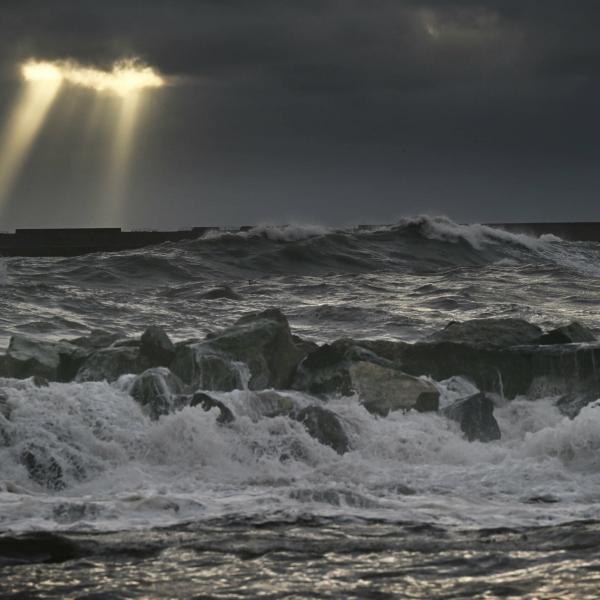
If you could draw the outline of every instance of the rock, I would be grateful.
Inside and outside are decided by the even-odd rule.
[[[141,345],[141,340],[125,337],[127,338],[120,338],[114,341],[110,346],[112,348],[122,348],[126,347],[139,349]]]
[[[351,358],[349,354],[353,347],[353,342],[343,339],[337,341],[332,344],[324,344],[308,354],[302,365],[308,369],[321,369],[336,366],[341,362]]]
[[[51,343],[35,340],[19,335],[11,336],[6,356],[5,364],[6,374],[10,377],[21,378],[25,378],[37,375],[55,380],[58,378],[58,371],[60,363],[60,357],[55,345]]]
[[[533,361],[532,354],[525,351],[472,346],[467,344],[448,342],[421,342],[404,345],[398,352],[401,356],[397,363],[403,372],[416,376],[428,375],[439,382],[454,376],[461,376],[473,382],[479,390],[497,393],[512,399],[517,395],[527,393],[534,380]]]
[[[151,361],[154,366],[167,366],[171,363],[175,356],[175,349],[173,344],[164,330],[157,326],[150,326],[145,331],[141,337],[140,349],[140,353]]]
[[[342,339],[330,344],[325,344],[307,355],[298,368],[292,387],[321,397],[332,394],[347,396],[357,393],[368,411],[384,416],[392,410],[409,409],[413,408],[421,411],[438,409],[439,394],[433,385],[399,369],[397,364],[374,353],[371,349],[360,346],[361,342],[355,342],[349,339]]]
[[[551,494],[542,494],[540,495],[533,495],[525,498],[523,502],[530,504],[552,504],[560,502],[560,498]]]
[[[37,444],[31,444],[21,452],[21,461],[27,470],[30,478],[41,486],[57,491],[65,488],[64,475],[63,469],[55,457],[50,454],[48,450]]]
[[[75,378],[76,382],[95,381],[101,381],[105,380],[109,382],[114,381],[124,374],[139,374],[153,366],[151,362],[145,357],[140,354],[138,348],[132,347],[110,347],[104,349],[98,350],[89,355],[78,371]]]
[[[182,381],[167,368],[163,367],[156,367],[147,370],[134,379],[129,389],[129,393],[142,407],[152,420],[156,420],[161,416],[171,413],[178,405],[176,398],[185,392],[185,387]]]
[[[219,286],[200,294],[200,298],[208,300],[223,299],[227,299],[237,301],[242,300],[242,297],[228,286]]]
[[[600,399],[600,392],[596,391],[590,392],[576,393],[570,393],[566,394],[557,400],[556,406],[562,415],[566,416],[570,419],[577,417],[583,408]]]
[[[574,394],[589,393],[600,394],[600,372],[597,367],[600,359],[600,344],[582,346],[565,344],[567,345],[546,345],[530,347],[530,346],[514,349],[529,362],[533,377],[531,385],[525,393],[533,398],[562,394]]]
[[[42,387],[49,387],[49,381],[44,377],[38,375],[34,375],[32,378],[32,382],[34,386],[39,388]]]
[[[253,313],[243,316],[230,327],[218,333],[206,340],[205,345],[247,365],[250,372],[249,388],[254,390],[270,388],[284,389],[289,388],[298,365],[304,353],[294,345],[287,319],[278,309],[269,309],[259,313]]]
[[[193,395],[190,404],[191,407],[200,406],[206,411],[208,411],[215,407],[220,410],[220,414],[217,418],[217,423],[226,424],[232,422],[235,420],[234,416],[230,409],[222,402],[220,400],[216,399],[205,393],[198,392]]]
[[[244,316],[231,326],[218,332],[209,335],[201,342],[180,344],[176,346],[175,357],[169,368],[184,381],[196,389],[218,391],[229,391],[247,387],[252,390],[258,390],[271,388],[282,389],[289,388],[299,363],[307,352],[294,344],[287,319],[278,309],[269,309],[260,313],[252,313]]]
[[[353,363],[359,361],[365,361],[386,366],[393,366],[391,362],[379,357],[369,350],[358,346],[353,340],[347,339],[336,340],[333,344],[325,344],[307,355],[298,367],[292,386],[293,388],[319,396],[334,394],[348,396],[354,394],[354,388],[350,372],[350,368]]]
[[[69,561],[81,560],[83,556],[88,556],[90,551],[82,551],[82,546],[80,540],[69,538],[59,533],[44,531],[35,531],[30,533],[16,533],[10,534],[4,533],[0,538],[0,553],[4,564],[40,564],[44,563],[63,564]],[[28,492],[12,484],[6,483],[13,493],[27,494]]]
[[[110,346],[121,337],[117,334],[111,333],[104,330],[95,329],[90,332],[90,335],[69,340],[65,340],[72,344],[87,350],[96,350],[101,348],[105,348]]]
[[[195,390],[230,391],[244,388],[244,382],[240,368],[234,364],[231,359],[222,353],[212,350],[204,341],[194,344],[177,346],[175,357],[170,366],[171,370]]]
[[[65,382],[73,381],[77,373],[89,356],[89,351],[86,350],[73,345],[61,343],[59,349],[60,363],[58,373],[58,381]]]
[[[303,424],[310,436],[314,438],[322,444],[329,446],[339,454],[343,454],[349,450],[349,440],[336,415],[331,411],[316,405],[305,407],[295,415],[295,419]]]
[[[256,412],[261,416],[269,418],[286,415],[290,415],[294,411],[295,407],[294,401],[290,398],[282,395],[272,390],[259,391],[255,393],[251,401],[254,405]]]
[[[60,453],[55,455],[52,449],[40,443],[33,442],[26,445],[21,452],[20,457],[22,463],[26,468],[30,478],[40,485],[52,490],[58,491],[64,489],[69,481],[82,481],[87,475],[80,456],[76,449],[65,446],[61,448]]]
[[[537,326],[521,319],[507,318],[499,319],[476,319],[463,322],[451,322],[441,331],[429,336],[428,341],[441,342],[445,341],[450,342],[467,344],[471,346],[506,347],[536,343],[543,331]]]
[[[80,364],[85,360],[86,352],[76,346],[66,342],[60,342],[54,343],[41,341],[19,335],[11,336],[4,362],[4,374],[9,377],[23,379],[36,376],[52,381],[67,381],[72,378]]]
[[[375,340],[362,340],[359,342],[362,347],[379,357],[397,365],[401,364],[404,355],[407,349],[408,349],[414,345],[412,344],[390,340],[379,339]]]
[[[594,334],[587,328],[576,322],[572,322],[571,324],[554,329],[541,336],[537,341],[538,344],[547,345],[558,344],[581,343],[591,343],[596,341]]]
[[[319,348],[318,344],[312,341],[304,339],[297,335],[292,334],[292,339],[297,348],[303,352],[304,356],[308,355],[310,353],[315,351]]]
[[[364,361],[353,363],[349,369],[351,380],[353,387],[359,395],[361,402],[370,413],[385,416],[391,411],[415,409],[421,412],[430,411],[437,411],[439,404],[439,393],[433,384],[418,378],[406,374],[396,369]]]
[[[493,414],[494,405],[491,399],[483,393],[479,393],[467,398],[461,399],[455,402],[450,406],[445,408],[441,411],[446,417],[459,423],[461,430],[469,441],[476,441],[487,442],[500,439],[501,433],[497,422]]]
[[[462,376],[474,383],[480,391],[497,393],[510,399],[520,394],[526,394],[532,397],[540,397],[546,395],[558,395],[574,392],[600,390],[600,372],[596,366],[600,364],[600,344],[576,345],[537,345],[515,346],[508,348],[496,348],[488,346],[473,346],[465,343],[443,342],[418,342],[413,344],[398,342],[360,341],[361,345],[379,354],[402,371],[415,376],[427,375],[438,381],[448,379],[454,376]]]

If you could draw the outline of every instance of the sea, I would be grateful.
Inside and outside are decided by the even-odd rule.
[[[247,410],[248,389],[216,394],[237,418],[226,428],[217,421],[218,412],[189,407],[152,421],[127,392],[122,380],[36,386],[32,380],[0,379],[0,393],[11,408],[10,422],[0,415],[0,429],[10,427],[11,435],[0,439],[0,598],[378,598],[598,598],[600,594],[600,403],[591,402],[573,419],[560,413],[554,397],[493,398],[502,439],[486,443],[467,440],[456,425],[437,413],[393,412],[385,418],[366,412],[359,396],[314,399],[296,390],[288,393],[300,403],[323,402],[336,413],[350,441],[350,451],[341,455],[309,436],[302,425],[284,416],[260,419]],[[512,233],[482,225],[462,225],[442,217],[403,218],[393,225],[339,229],[304,225],[266,225],[239,232],[214,231],[201,238],[129,251],[64,258],[2,258],[0,265],[0,345],[6,348],[13,333],[50,341],[80,337],[97,329],[137,338],[149,324],[161,325],[174,342],[202,337],[234,323],[241,315],[275,306],[285,314],[295,335],[322,345],[341,338],[420,341],[454,321],[501,317],[522,318],[547,330],[576,320],[600,337],[600,244]],[[52,490],[31,479],[20,458],[23,446],[34,443],[82,466],[86,476],[65,472],[65,487]],[[435,381],[444,404],[456,397],[457,381]],[[239,296],[235,299],[202,297],[207,290],[227,285]],[[463,391],[477,392],[472,382],[462,380]]]

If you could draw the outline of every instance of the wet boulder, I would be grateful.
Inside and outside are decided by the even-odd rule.
[[[522,347],[513,349],[522,356],[526,356],[530,363],[533,377],[532,383],[526,393],[531,397],[539,397],[570,394],[600,394],[600,371],[597,366],[600,362],[600,343],[583,345],[575,344],[558,344]]]
[[[272,390],[265,390],[254,393],[249,400],[249,404],[251,404],[255,414],[259,415],[263,417],[271,418],[280,416],[289,415],[295,410],[295,403],[290,397],[286,396]]]
[[[304,339],[297,335],[292,334],[292,339],[297,348],[300,349],[304,356],[308,355],[310,353],[315,351],[319,348],[318,344],[310,340]]]
[[[492,400],[486,395],[482,393],[478,393],[469,397],[458,400],[451,405],[443,409],[441,413],[448,418],[459,423],[460,427],[466,438],[470,441],[490,442],[501,438],[501,434],[499,426],[493,414],[494,405]]]
[[[462,375],[482,391],[496,393],[511,399],[521,394],[536,397],[565,394],[570,392],[600,389],[600,370],[596,367],[600,362],[600,344],[575,345],[571,344],[514,346],[507,348],[497,348],[450,342],[433,342],[429,341],[413,343],[392,342],[382,345],[377,342],[360,341],[365,347],[375,350],[401,370],[415,376],[425,375],[439,381]]]
[[[180,344],[176,346],[175,357],[170,366],[171,370],[183,381],[195,390],[230,391],[244,388],[244,380],[242,370],[230,357],[218,351],[213,350],[203,342],[188,344]]]
[[[46,378],[38,375],[34,375],[31,379],[32,384],[36,387],[41,388],[45,387],[49,387],[50,383]]]
[[[397,364],[376,354],[369,348],[361,346],[362,342],[356,342],[350,339],[340,339],[331,344],[325,344],[307,355],[298,368],[293,384],[293,388],[322,397],[332,394],[348,396],[358,393],[362,403],[372,413],[384,416],[391,411],[403,409],[414,409],[422,411],[437,410],[439,401],[439,393],[432,384],[402,371]]]
[[[336,414],[329,410],[317,405],[312,405],[301,410],[293,416],[296,420],[303,424],[310,436],[314,438],[322,444],[330,447],[341,455],[348,451],[350,447],[348,438]]]
[[[22,451],[20,456],[21,462],[25,467],[31,480],[35,482],[39,485],[55,491],[63,490],[66,486],[64,479],[64,470],[60,463],[48,450],[37,444],[31,444]]]
[[[381,339],[374,340],[361,340],[360,345],[371,352],[382,360],[385,360],[397,365],[401,364],[404,354],[413,344],[405,342]]]
[[[156,420],[161,416],[171,413],[177,406],[177,397],[185,392],[185,386],[182,381],[167,368],[163,367],[155,367],[145,371],[134,379],[129,389],[129,393],[142,407],[152,420]]]
[[[456,376],[462,376],[474,383],[477,388],[484,391],[498,393],[509,398],[527,393],[534,380],[533,359],[531,352],[508,349],[472,346],[467,344],[448,342],[419,342],[403,345],[399,353],[398,366],[402,371],[415,376],[427,375],[435,380],[440,381]]]
[[[580,393],[572,392],[561,396],[556,402],[556,406],[561,414],[568,417],[569,419],[573,419],[577,417],[583,408],[600,399],[600,390],[595,391],[581,392]]]
[[[20,335],[16,335],[11,337],[3,365],[5,376],[21,379],[37,376],[52,381],[66,381],[72,378],[80,364],[85,360],[86,352],[76,346],[66,342],[46,342]]]
[[[439,404],[439,393],[437,389],[432,383],[404,373],[396,369],[365,361],[360,361],[351,365],[349,372],[353,387],[359,395],[361,402],[369,412],[385,417],[391,411],[414,409],[421,412],[432,411],[437,411]]]
[[[59,448],[52,448],[48,445],[40,442],[27,442],[22,448],[20,454],[20,460],[27,471],[30,479],[39,485],[51,490],[58,491],[62,490],[70,483],[84,480],[88,475],[81,455],[75,447],[64,445]]]
[[[139,374],[154,365],[145,357],[141,355],[137,347],[125,347],[111,347],[98,350],[91,353],[85,360],[77,372],[75,379],[77,382],[94,381],[101,381],[105,380],[109,382],[117,380],[121,375],[128,374]]]
[[[139,339],[126,337],[124,338],[120,338],[114,341],[110,346],[112,348],[122,348],[126,347],[139,349],[141,344],[141,340]]]
[[[206,300],[210,300],[225,299],[236,301],[242,300],[242,297],[231,288],[228,286],[224,285],[209,290],[199,295],[199,297]]]
[[[308,354],[298,367],[292,386],[295,389],[319,396],[325,396],[331,394],[349,396],[354,393],[354,386],[350,372],[351,366],[358,361],[365,361],[389,366],[390,362],[379,357],[369,350],[361,347],[351,339],[342,339],[329,344],[324,344]]]
[[[298,365],[305,353],[294,344],[287,318],[277,309],[268,309],[259,313],[253,313],[243,316],[231,326],[213,335],[207,339],[204,345],[247,365],[250,375],[248,386],[253,390],[272,388],[286,389],[290,386]]]
[[[545,345],[561,344],[580,343],[591,343],[596,341],[594,334],[587,328],[576,322],[572,322],[571,324],[554,329],[541,336],[537,341],[538,344]]]
[[[231,410],[221,401],[203,392],[197,392],[191,397],[190,406],[193,407],[200,406],[203,410],[208,411],[214,408],[219,408],[220,414],[217,418],[217,422],[221,424],[225,424],[233,422],[235,418]]]
[[[95,350],[108,347],[121,338],[118,334],[112,333],[99,329],[93,329],[88,336],[82,336],[78,338],[67,340],[70,343],[81,348],[88,350]]]
[[[442,330],[431,335],[427,340],[434,342],[449,342],[465,344],[471,346],[500,347],[504,348],[512,346],[535,343],[543,333],[539,327],[521,319],[511,318],[492,318],[488,319],[475,319],[462,322],[452,321]]]
[[[141,337],[140,346],[140,354],[145,357],[155,366],[167,366],[171,363],[175,356],[175,349],[173,344],[166,332],[161,327],[155,326],[150,326],[144,332]]]
[[[360,345],[393,364],[402,371],[415,376],[427,375],[438,381],[457,376],[465,377],[483,391],[496,393],[511,399],[521,394],[536,397],[567,394],[573,392],[594,391],[600,389],[600,371],[596,365],[600,365],[600,343],[575,344],[571,343],[539,344],[540,337],[538,328],[518,319],[482,319],[451,325],[423,341],[413,343],[397,342],[389,340],[361,340]],[[579,328],[570,328],[570,340],[576,339],[575,334],[583,334]]]

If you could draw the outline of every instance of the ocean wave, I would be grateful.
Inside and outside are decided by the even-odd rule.
[[[523,233],[515,233],[483,224],[459,224],[446,217],[422,216],[402,218],[396,224],[376,226],[361,226],[344,229],[335,229],[318,226],[294,225],[279,226],[263,225],[239,232],[212,231],[199,240],[189,243],[189,247],[202,256],[210,256],[212,252],[244,253],[238,265],[267,273],[321,271],[333,268],[355,272],[390,270],[419,271],[434,271],[456,267],[475,266],[497,263],[514,264],[545,263],[568,269],[589,266],[589,253],[598,256],[600,252],[597,244],[573,244],[547,234],[537,237]]]
[[[494,244],[509,244],[524,247],[531,250],[537,250],[544,241],[557,241],[553,238],[544,240],[526,234],[512,233],[502,229],[480,224],[459,224],[445,217],[439,217],[419,216],[421,217],[410,218],[400,221],[396,228],[411,227],[418,227],[422,235],[428,239],[454,243],[462,240],[466,242],[475,250],[482,250],[487,246]]]
[[[422,216],[402,219],[391,225],[336,229],[299,225],[276,226],[266,225],[235,233],[217,232],[201,238],[122,252],[63,258],[6,258],[1,300],[0,334],[5,345],[12,333],[25,330],[43,337],[62,338],[76,333],[60,324],[69,321],[82,327],[106,329],[126,335],[151,321],[167,325],[179,340],[212,330],[214,323],[228,324],[245,312],[278,306],[286,310],[303,335],[324,341],[347,335],[418,339],[449,320],[480,316],[521,317],[547,323],[574,318],[595,327],[590,315],[600,288],[600,244],[517,235],[482,225],[461,225],[443,217]],[[218,302],[208,300],[211,290],[228,286],[233,291]],[[29,324],[40,323],[37,329]]]
[[[210,230],[201,238],[206,241],[224,239],[241,239],[262,238],[280,242],[292,242],[304,240],[325,235],[333,230],[320,225],[306,225],[300,224],[278,225],[261,224],[241,231],[236,231]]]
[[[178,283],[219,277],[224,281],[274,275],[310,275],[394,272],[415,273],[438,272],[450,269],[494,265],[547,265],[594,275],[600,252],[598,244],[564,242],[553,236],[534,237],[478,224],[461,225],[445,217],[419,216],[401,219],[395,224],[334,229],[316,225],[261,225],[242,231],[210,231],[201,238],[123,252],[88,255],[54,261],[50,270],[46,259],[8,259],[5,272],[0,270],[0,284],[7,282],[22,269],[28,275],[32,265],[39,265],[39,270],[49,278],[55,275],[64,280],[100,286],[147,285],[157,281]]]

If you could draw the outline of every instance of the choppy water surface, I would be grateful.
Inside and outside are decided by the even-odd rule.
[[[394,413],[384,419],[369,414],[356,397],[331,399],[327,406],[339,416],[353,448],[342,456],[308,436],[302,425],[283,416],[258,421],[252,411],[252,393],[244,390],[216,394],[237,416],[231,427],[220,427],[214,414],[190,408],[152,422],[125,392],[123,383],[55,383],[39,389],[30,381],[2,380],[0,384],[11,405],[10,431],[20,444],[36,442],[69,459],[65,489],[49,490],[32,481],[19,459],[19,447],[0,445],[0,529],[5,536],[0,543],[2,596],[29,592],[45,598],[103,593],[105,597],[152,596],[184,597],[195,593],[215,597],[463,597],[467,596],[598,597],[600,501],[600,408],[592,403],[571,421],[559,413],[552,398],[495,400],[502,440],[490,443],[466,442],[457,425],[435,414]],[[174,339],[197,338],[231,323],[245,312],[277,306],[288,316],[294,333],[321,343],[343,337],[419,340],[452,320],[505,316],[520,317],[547,328],[576,319],[600,334],[600,245],[508,234],[480,226],[460,226],[443,219],[420,218],[377,229],[332,231],[314,227],[259,228],[239,234],[213,234],[210,238],[130,252],[60,259],[4,258],[0,291],[0,332],[6,345],[11,334],[24,333],[47,339],[76,337],[96,328],[136,336],[150,323],[163,325]],[[467,381],[436,382],[446,403],[471,388]],[[242,299],[210,301],[201,297],[209,288],[229,284]],[[289,392],[298,405],[316,401],[298,392]]]

